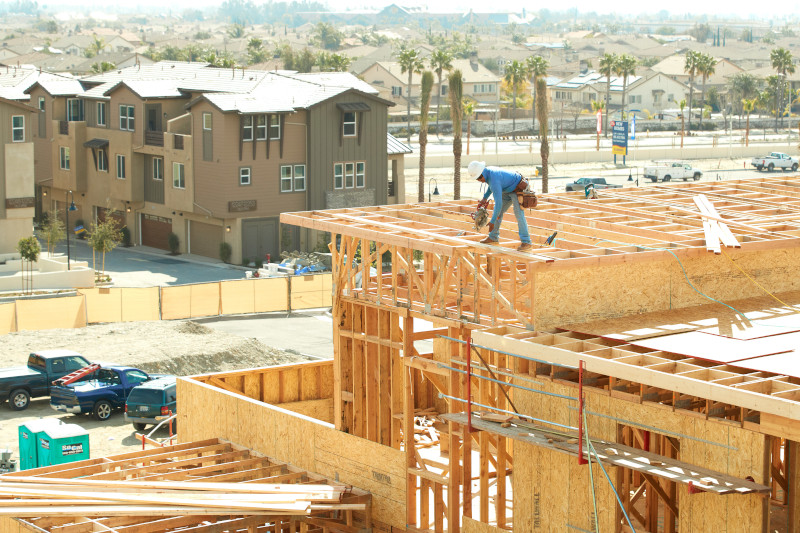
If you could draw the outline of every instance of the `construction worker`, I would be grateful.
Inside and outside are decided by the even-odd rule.
[[[468,173],[471,178],[487,184],[487,189],[478,207],[488,205],[489,196],[494,197],[494,209],[489,224],[489,235],[480,242],[487,244],[497,244],[499,240],[499,230],[504,214],[512,204],[518,225],[518,230],[521,243],[517,250],[526,251],[532,248],[528,225],[516,194],[528,188],[527,180],[518,173],[495,167],[486,167],[485,162],[479,161],[472,161],[468,166]]]

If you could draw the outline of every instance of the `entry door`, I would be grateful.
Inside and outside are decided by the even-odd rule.
[[[256,219],[246,220],[242,222],[242,241],[243,259],[249,261],[261,260],[266,261],[265,255],[270,253],[272,262],[279,260],[278,233],[278,221],[274,218]]]

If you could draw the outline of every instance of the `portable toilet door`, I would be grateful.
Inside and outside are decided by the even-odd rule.
[[[19,426],[18,428],[19,460],[20,470],[25,470],[35,468],[41,466],[39,452],[39,437],[46,429],[55,427],[61,424],[60,420],[56,418],[42,418],[44,419],[33,420]]]
[[[78,461],[90,458],[89,437],[88,431],[75,424],[64,424],[59,426],[47,429],[39,438],[40,451],[45,459],[41,461],[39,466],[50,466]]]

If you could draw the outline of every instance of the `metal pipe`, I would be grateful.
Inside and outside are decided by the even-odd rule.
[[[471,345],[475,347],[510,356],[515,357],[534,362],[575,370],[577,370],[577,367],[533,358],[517,354],[515,354],[492,348],[476,344],[470,342]],[[443,335],[437,335],[437,337],[464,344],[467,342],[458,339]]]
[[[472,374],[471,369],[471,352],[472,342],[471,335],[466,342],[467,348],[467,372],[466,370],[467,378],[466,388],[467,416],[467,426],[468,432],[472,433],[471,418],[472,399],[471,396],[471,378]]]
[[[478,374],[471,374],[472,376],[502,385],[506,385],[523,390],[574,401],[579,398],[538,390],[508,382],[501,381],[496,379]],[[442,363],[438,363],[437,367],[448,369],[458,373],[465,374],[467,373],[467,371],[448,366]]]
[[[475,402],[469,402],[473,405],[484,408],[489,409],[511,415],[520,416],[525,419],[559,427],[570,430],[576,431],[578,428],[549,421],[525,415],[520,415],[517,413],[499,408]],[[444,398],[466,403],[466,400],[441,393],[438,394],[439,398]]]
[[[589,462],[583,457],[583,448],[584,426],[583,422],[584,412],[583,378],[584,366],[584,361],[579,359],[579,395],[578,399],[579,403],[579,411],[578,415],[579,419],[578,440],[579,447],[578,460],[578,465],[584,465]]]

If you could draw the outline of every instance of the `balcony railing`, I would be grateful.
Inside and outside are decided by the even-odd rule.
[[[388,181],[388,196],[391,197],[395,196],[395,182],[393,181]]]
[[[69,133],[69,122],[67,121],[59,121],[59,134],[64,135],[68,135]]]
[[[184,139],[182,135],[175,135],[173,136],[174,142],[174,149],[179,150],[183,150],[184,148]]]
[[[164,133],[161,131],[145,131],[145,145],[163,147],[164,145]]]

